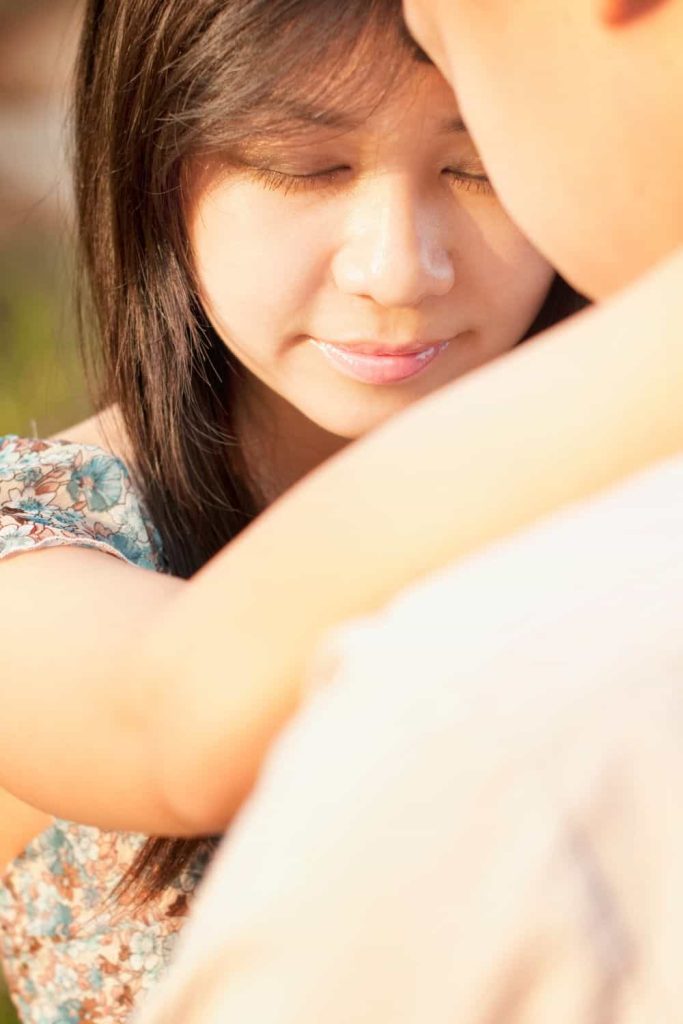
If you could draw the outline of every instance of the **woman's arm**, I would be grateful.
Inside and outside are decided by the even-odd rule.
[[[154,711],[145,691],[144,673],[135,658],[154,619],[188,583],[135,567],[99,551],[67,546],[23,553],[0,562],[0,786],[29,805],[55,815],[103,827],[175,833],[183,830],[183,821],[169,809],[159,789],[158,768],[149,750]],[[8,860],[42,824],[38,815],[32,825],[30,811],[12,807],[0,819],[2,855]]]
[[[145,642],[145,661],[157,678],[158,744],[165,793],[176,814],[198,828],[221,828],[247,792],[273,733],[296,704],[309,655],[326,629],[342,619],[371,611],[412,580],[524,526],[568,502],[583,498],[683,448],[683,252],[615,302],[586,314],[417,405],[366,440],[345,451],[289,493],[195,577],[152,628]],[[201,740],[198,748],[183,743],[183,729]]]
[[[33,808],[19,800],[0,787],[0,871],[26,848],[28,842],[50,825],[52,820],[50,816]]]

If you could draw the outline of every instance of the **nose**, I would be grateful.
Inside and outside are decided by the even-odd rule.
[[[408,182],[386,175],[357,194],[349,211],[344,239],[333,260],[333,273],[337,287],[343,292],[370,298],[379,305],[389,308],[416,307],[427,298],[447,295],[455,284],[453,260],[447,243],[447,218],[438,203],[416,194]]]

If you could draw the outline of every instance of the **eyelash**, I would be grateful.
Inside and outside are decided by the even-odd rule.
[[[473,192],[479,194],[493,194],[494,190],[488,178],[484,175],[480,176],[476,175],[472,175],[450,169],[446,169],[445,173],[449,175],[458,186],[468,192]]]
[[[340,174],[349,169],[345,167],[340,167],[308,175],[301,175],[289,174],[268,168],[252,167],[252,172],[255,178],[271,190],[283,192],[285,194],[296,193],[316,190],[336,184]]]
[[[253,176],[269,189],[287,194],[317,190],[339,184],[339,177],[351,168],[339,167],[307,175],[294,175],[268,168],[252,167]],[[447,168],[442,172],[449,176],[455,185],[465,191],[480,194],[493,194],[493,189],[487,177],[473,175]]]

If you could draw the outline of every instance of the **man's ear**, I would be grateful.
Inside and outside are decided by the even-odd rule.
[[[627,24],[669,0],[599,0],[601,19],[606,25],[619,26]]]

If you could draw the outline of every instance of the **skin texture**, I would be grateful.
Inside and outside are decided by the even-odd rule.
[[[680,49],[683,32],[683,7],[677,3],[582,0],[548,4],[538,0],[406,0],[406,16],[415,37],[433,56],[454,87],[462,111],[504,205],[538,247],[577,288],[596,298],[609,296],[674,251],[683,237],[683,191],[680,187],[683,143],[680,131],[680,99],[683,89]]]
[[[281,140],[242,155],[242,162],[290,175],[310,175],[341,167],[331,178],[262,180],[252,166],[230,167],[215,157],[196,168],[189,224],[203,301],[216,330],[248,371],[245,388],[252,409],[268,413],[278,436],[297,437],[297,450],[308,449],[314,463],[339,446],[339,439],[356,438],[449,381],[511,349],[527,331],[547,294],[554,272],[506,215],[486,179],[485,170],[466,131],[443,131],[442,122],[460,117],[449,88],[435,69],[417,64],[406,87],[396,92],[357,127],[342,132],[308,124],[290,141]],[[331,366],[309,338],[332,342],[380,343],[386,350],[453,339],[445,351],[415,378],[390,385],[368,384],[347,378]]]

